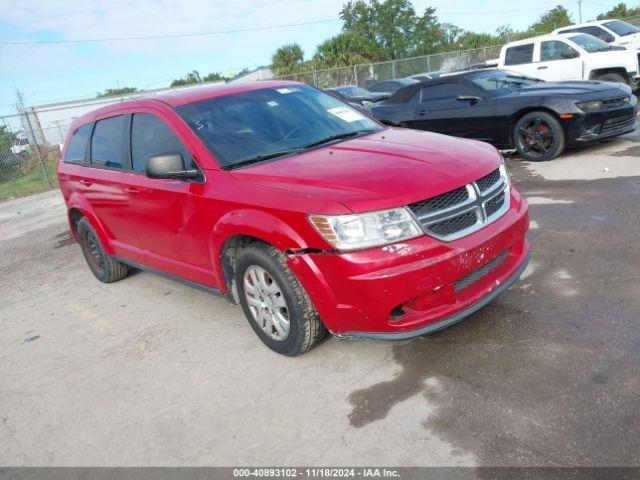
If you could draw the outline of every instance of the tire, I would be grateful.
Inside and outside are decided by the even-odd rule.
[[[628,85],[629,83],[628,79],[617,73],[607,73],[597,77],[596,80],[606,82],[612,82],[626,84]]]
[[[260,243],[254,243],[243,249],[237,260],[235,278],[239,299],[247,320],[255,332],[265,345],[277,353],[288,356],[295,356],[304,353],[314,347],[326,336],[327,332],[306,292],[295,276],[287,267],[284,255],[275,247]]]
[[[111,283],[119,280],[127,276],[128,272],[128,266],[114,259],[107,254],[100,242],[99,238],[87,219],[83,217],[77,223],[76,229],[80,245],[87,264],[94,275],[98,280],[104,283]]]
[[[563,128],[555,117],[547,112],[539,111],[535,111],[523,115],[516,123],[513,134],[513,142],[515,147],[523,158],[530,161],[546,161],[555,158],[563,152],[565,148],[565,134]]]

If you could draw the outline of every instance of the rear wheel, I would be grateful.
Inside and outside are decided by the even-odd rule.
[[[243,249],[238,258],[235,279],[242,308],[252,328],[266,346],[278,353],[289,356],[299,355],[311,349],[325,337],[327,332],[303,287],[286,265],[284,256],[277,248],[260,243],[255,243]]]
[[[565,147],[565,136],[563,128],[555,117],[548,113],[540,111],[527,113],[519,119],[514,128],[513,141],[516,148],[521,156],[527,160],[532,161],[544,161],[553,159],[562,153]]]
[[[90,269],[97,279],[105,283],[109,283],[114,282],[123,278],[128,274],[128,266],[116,260],[115,260],[106,253],[95,231],[87,219],[83,217],[77,223],[76,231],[83,254]]]

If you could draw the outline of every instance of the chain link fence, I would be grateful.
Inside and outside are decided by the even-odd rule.
[[[442,53],[404,59],[338,68],[311,71],[302,73],[277,77],[281,79],[300,81],[321,88],[328,88],[345,85],[355,85],[366,88],[374,82],[405,77],[420,74],[439,72],[448,72],[465,69],[474,66],[485,66],[488,61],[497,60],[501,46],[492,46],[479,49]]]
[[[0,117],[0,201],[45,191],[50,189],[57,188],[56,169],[60,156],[61,144],[51,144],[46,141],[46,134],[39,123],[38,116],[32,111],[26,111],[20,114]]]

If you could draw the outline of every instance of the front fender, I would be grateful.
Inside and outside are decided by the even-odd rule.
[[[73,192],[67,201],[67,213],[68,219],[73,236],[78,240],[77,233],[74,228],[71,212],[74,209],[80,211],[84,217],[88,220],[92,227],[95,231],[105,251],[109,255],[114,255],[115,253],[110,239],[106,232],[106,230],[96,215],[90,204],[83,196]]]
[[[223,293],[228,293],[228,287],[225,281],[222,263],[222,253],[226,242],[230,239],[237,236],[250,236],[261,240],[275,247],[284,252],[290,250],[298,250],[308,248],[307,242],[289,225],[281,219],[269,213],[263,211],[250,209],[243,209],[230,212],[221,217],[212,230],[209,241],[213,268],[217,283]]]

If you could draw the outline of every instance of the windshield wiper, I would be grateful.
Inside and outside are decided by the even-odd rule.
[[[297,152],[302,151],[305,147],[300,147],[284,150],[259,155],[245,159],[239,161],[229,165],[226,165],[222,167],[225,170],[229,170],[252,164],[267,160]]]
[[[373,129],[365,129],[355,131],[336,134],[315,142],[298,147],[259,155],[241,160],[232,164],[223,166],[223,170],[229,170],[275,158],[299,152],[334,141],[352,137],[361,134],[372,132],[375,130]]]
[[[315,142],[305,145],[300,148],[306,149],[311,148],[329,143],[334,141],[349,138],[361,134],[368,133],[374,131],[374,129],[364,129],[350,132],[346,132],[335,134]]]

